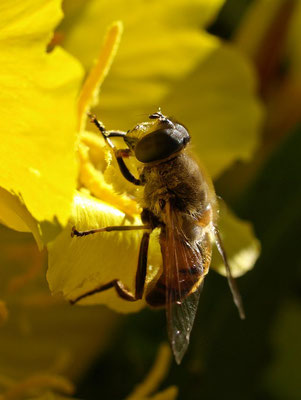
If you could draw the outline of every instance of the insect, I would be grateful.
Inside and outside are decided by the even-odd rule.
[[[211,262],[212,243],[215,242],[225,265],[230,288],[241,318],[245,318],[242,302],[230,269],[217,226],[217,202],[212,182],[189,153],[190,135],[184,126],[158,111],[149,116],[149,122],[142,123],[127,132],[107,131],[94,115],[89,115],[91,120],[99,130],[109,147],[110,146],[116,157],[121,174],[134,185],[142,185],[144,189],[141,204],[142,209],[141,216],[142,224],[137,226],[112,226],[80,232],[73,226],[71,236],[84,236],[100,232],[121,231],[141,229],[143,233],[139,251],[134,294],[117,278],[79,296],[70,303],[75,303],[85,297],[113,288],[122,299],[129,301],[137,301],[144,296],[147,303],[153,307],[166,307],[169,340],[177,363],[180,363],[186,351],[195,317],[201,288]],[[163,263],[162,274],[156,281],[149,285],[145,294],[145,282],[147,270],[147,257],[150,235],[154,228],[160,228],[159,238]],[[124,159],[133,155],[142,165],[138,179],[126,167]],[[118,150],[110,139],[114,137],[122,137],[128,148]]]

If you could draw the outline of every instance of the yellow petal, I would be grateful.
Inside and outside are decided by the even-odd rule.
[[[191,134],[192,140],[192,149],[199,158],[214,179],[232,162],[238,159],[245,160],[250,159],[257,145],[262,121],[262,108],[255,96],[256,84],[254,73],[247,61],[237,50],[229,45],[225,45],[215,38],[204,33],[202,37],[202,59],[195,70],[180,82],[174,86],[162,103],[162,109],[168,114],[173,115],[187,127]]]
[[[223,201],[219,201],[220,210],[218,224],[225,250],[227,254],[232,274],[234,277],[238,277],[244,274],[251,269],[252,269],[260,253],[260,244],[254,233],[251,223],[240,219],[232,213]],[[225,268],[220,256],[215,246],[214,246],[212,263],[211,267],[221,274],[226,276]]]
[[[138,257],[140,240],[142,236],[142,231],[110,232],[104,232],[84,237],[77,237],[71,238],[71,229],[74,224],[78,230],[85,230],[109,226],[128,225],[141,225],[141,219],[137,216],[134,221],[128,221],[123,213],[116,209],[83,193],[77,193],[74,198],[74,202],[72,216],[66,229],[48,246],[49,254],[49,265],[47,277],[51,290],[56,294],[61,294],[68,299],[71,300],[99,286],[107,283],[115,279],[120,279],[133,293]],[[124,312],[136,311],[145,305],[144,299],[133,303],[121,299],[113,288],[108,290],[88,297],[80,301],[80,304],[105,304],[117,311]],[[161,258],[158,241],[154,232],[150,243],[149,264],[147,283],[154,278],[161,265]]]
[[[120,49],[122,55],[118,54],[120,60],[125,56],[127,51],[132,52],[136,46],[140,46],[149,60],[156,55],[153,51],[155,46],[159,46],[162,38],[165,42],[163,46],[168,51],[165,55],[176,60],[177,54],[173,54],[172,48],[169,48],[162,33],[166,33],[171,40],[168,44],[173,47],[175,41],[172,36],[181,30],[185,33],[194,32],[207,25],[212,21],[226,0],[172,0],[145,2],[141,0],[132,0],[130,6],[121,0],[115,0],[111,2],[105,2],[80,0],[75,3],[73,0],[65,0],[64,5],[66,16],[59,29],[65,34],[64,47],[78,58],[88,70],[91,66],[94,59],[98,53],[101,38],[105,36],[106,30],[114,21],[119,20],[123,22],[125,30]],[[158,52],[151,66],[161,65],[162,54]],[[132,59],[132,64],[141,66],[142,55],[140,59]],[[146,43],[152,39],[154,39],[154,43]],[[151,44],[150,48],[142,45]],[[132,54],[128,54],[129,59]],[[145,59],[145,69],[147,63]],[[156,42],[157,38],[161,40]]]
[[[0,155],[1,160],[0,171],[0,186],[19,197],[21,201],[36,220],[41,221],[45,220],[52,221],[56,218],[59,223],[65,224],[69,216],[73,192],[76,184],[77,170],[74,151],[76,120],[76,99],[82,72],[80,64],[59,47],[49,54],[46,53],[46,47],[51,37],[51,32],[62,16],[59,0],[51,0],[47,2],[40,0],[26,0],[21,2],[4,1],[0,7],[1,40],[0,51],[0,83],[1,87],[0,100],[1,104]],[[16,220],[11,220],[8,226],[13,226]]]
[[[43,243],[41,240],[40,230],[36,221],[28,211],[26,207],[21,202],[18,197],[11,194],[4,189],[0,188],[0,219],[1,223],[7,226],[12,229],[22,232],[32,232],[33,235],[37,243],[39,248],[42,249]]]

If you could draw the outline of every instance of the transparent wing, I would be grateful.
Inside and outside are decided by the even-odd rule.
[[[209,266],[211,251],[209,243],[196,242],[194,243],[188,240],[180,226],[179,219],[179,215],[169,206],[166,211],[167,217],[166,230],[161,237],[161,245],[165,274],[166,298],[166,309],[169,340],[177,363],[180,363],[187,349],[197,309],[204,276],[207,272]]]
[[[186,352],[189,344],[190,336],[194,321],[198,305],[200,293],[202,284],[195,292],[191,294],[183,301],[181,305],[175,304],[170,304],[167,308],[168,334],[174,356],[177,364],[180,364],[184,355]]]

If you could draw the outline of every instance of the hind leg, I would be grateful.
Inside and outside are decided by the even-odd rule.
[[[143,297],[145,281],[147,269],[147,260],[149,241],[151,231],[146,231],[143,235],[140,246],[136,276],[135,283],[135,294],[131,293],[129,289],[119,280],[115,279],[94,289],[79,296],[73,300],[70,300],[71,305],[76,303],[82,299],[88,297],[94,294],[103,292],[114,287],[118,296],[125,300],[133,302],[139,300]],[[86,231],[86,234],[94,233],[96,232]],[[119,226],[114,228],[120,228]],[[77,236],[83,236],[82,234]]]

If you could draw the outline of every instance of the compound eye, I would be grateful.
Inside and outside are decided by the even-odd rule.
[[[183,148],[187,141],[180,132],[174,129],[160,129],[149,134],[143,137],[137,144],[135,148],[135,153],[136,157],[140,162],[147,163],[162,160],[179,151]]]

